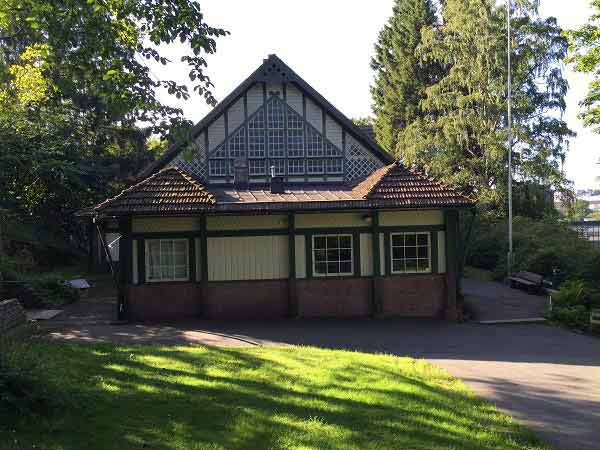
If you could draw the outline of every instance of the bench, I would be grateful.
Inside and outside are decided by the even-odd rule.
[[[543,284],[543,276],[538,274],[533,273],[523,271],[525,272],[519,272],[514,274],[508,278],[510,285],[513,288],[525,289],[529,294],[536,294],[540,292],[542,288]]]

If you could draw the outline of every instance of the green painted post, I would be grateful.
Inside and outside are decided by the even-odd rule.
[[[380,257],[381,259],[380,250],[379,227],[379,212],[375,210],[371,212],[372,221],[371,225],[372,229],[372,255],[373,261],[372,265],[373,269],[372,282],[372,309],[373,315],[382,314],[383,310],[382,305],[382,301],[380,293],[381,272]]]
[[[446,281],[447,295],[445,313],[446,320],[458,320],[458,315],[457,293],[458,289],[458,243],[459,239],[458,218],[458,210],[445,210],[446,239]]]

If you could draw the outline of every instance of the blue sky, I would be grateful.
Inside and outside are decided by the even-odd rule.
[[[200,0],[207,20],[210,25],[223,27],[231,32],[230,36],[219,39],[217,53],[208,57],[208,72],[215,84],[214,92],[219,100],[223,98],[257,67],[268,54],[276,53],[317,90],[349,117],[368,116],[371,112],[371,99],[369,89],[373,76],[369,64],[373,51],[373,46],[379,31],[391,13],[393,0],[380,0],[368,2],[357,0],[305,0],[301,2],[288,0]],[[572,140],[565,167],[568,177],[574,181],[577,188],[588,188],[598,186],[594,176],[600,175],[600,165],[595,164],[600,158],[600,136],[584,128],[577,117],[578,103],[584,96],[589,78],[565,68],[571,88],[567,98],[566,121],[579,135]],[[540,13],[545,16],[555,16],[564,28],[575,27],[583,23],[590,14],[589,0],[541,0]],[[188,102],[176,102],[165,94],[162,100],[182,107],[187,118],[195,122],[201,119],[210,109],[199,96],[193,96]],[[185,83],[187,71],[183,65],[170,66],[169,76]],[[184,50],[176,45],[169,48],[169,55],[175,62]],[[152,67],[157,78],[165,75],[162,67]]]

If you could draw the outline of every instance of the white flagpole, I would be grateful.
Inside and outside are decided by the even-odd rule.
[[[508,241],[509,247],[508,254],[507,267],[508,275],[510,276],[512,272],[513,254],[513,219],[512,196],[512,138],[511,83],[511,0],[507,0],[507,66],[508,70],[507,85],[507,118],[508,140]]]

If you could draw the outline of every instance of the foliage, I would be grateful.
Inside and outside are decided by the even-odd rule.
[[[582,305],[577,305],[575,306],[557,307],[547,314],[548,319],[561,324],[567,327],[580,330],[585,330],[589,327],[590,319],[590,314],[587,308]]]
[[[581,220],[586,217],[592,212],[589,206],[589,202],[581,199],[577,199],[572,202],[568,202],[566,205],[566,218],[572,221]]]
[[[53,366],[49,376],[69,382],[60,384],[64,394],[86,400],[74,408],[66,408],[44,423],[0,421],[0,449],[35,448],[45,450],[60,448],[86,448],[91,450],[113,448],[192,449],[230,449],[234,448],[271,449],[309,448],[313,449],[419,449],[438,450],[451,448],[490,450],[549,449],[543,442],[485,401],[474,396],[462,382],[424,361],[387,355],[292,346],[239,348],[192,346],[176,347],[54,344],[39,342],[39,346]],[[14,429],[14,433],[3,433],[2,426]]]
[[[84,2],[76,0],[0,0],[0,174],[0,206],[13,210],[21,217],[33,218],[66,237],[74,234],[72,212],[112,195],[134,179],[136,174],[162,151],[165,145],[147,141],[155,132],[164,137],[172,126],[183,126],[182,111],[158,100],[163,91],[177,98],[188,99],[187,87],[169,79],[156,79],[151,70],[151,64],[169,65],[170,61],[162,55],[168,46],[177,42],[188,52],[181,58],[189,67],[189,79],[196,84],[194,90],[211,104],[215,102],[204,56],[216,51],[216,39],[227,32],[207,25],[198,2],[187,0],[88,0]],[[141,123],[149,124],[148,128],[139,128]]]
[[[507,170],[506,87],[507,81],[506,58],[506,9],[492,0],[448,0],[442,3],[442,21],[421,29],[420,41],[414,51],[419,68],[434,67],[422,76],[431,83],[421,85],[422,92],[409,105],[419,105],[407,123],[398,127],[398,141],[393,151],[408,163],[413,164],[451,184],[478,196],[483,210],[499,216],[505,211]],[[538,16],[534,2],[518,2],[513,19],[512,51],[514,142],[513,147],[516,179],[546,185],[553,184],[559,191],[564,188],[565,180],[560,170],[560,163],[564,159],[567,139],[573,134],[561,118],[567,86],[560,66],[567,50],[567,42],[554,18],[543,19]],[[410,50],[405,60],[408,65],[414,65]],[[407,48],[411,48],[416,37],[414,32]],[[443,69],[440,76],[435,71],[438,66]],[[388,117],[379,113],[377,120]]]
[[[59,306],[75,302],[79,297],[78,291],[70,286],[64,279],[55,275],[49,274],[35,279],[31,284],[34,296],[39,299],[41,303],[47,306]]]
[[[568,228],[567,224],[558,222],[555,217],[548,217],[542,220],[536,220],[524,217],[515,217],[513,225],[514,259],[514,271],[526,270],[543,275],[549,279],[553,277],[553,269],[559,269],[562,279],[581,278],[595,284],[600,283],[600,251],[594,248],[591,243],[578,237],[576,232]],[[507,239],[507,222],[478,219],[467,249],[467,265],[494,271],[498,279],[505,277],[508,246]]]
[[[425,88],[431,85],[441,73],[441,68],[437,62],[420,60],[415,51],[421,43],[421,29],[436,25],[435,8],[430,0],[395,0],[392,15],[379,34],[371,64],[371,68],[375,71],[375,81],[371,89],[375,116],[374,127],[378,143],[389,152],[396,153],[398,134],[406,126],[424,115],[419,103],[425,98]]]
[[[19,342],[15,339],[0,336],[0,418],[4,415],[8,417],[48,415],[52,411],[62,405],[61,396],[57,394],[56,386],[49,382],[46,371],[45,358],[40,353],[38,348],[28,341]]]
[[[372,126],[373,124],[373,118],[371,117],[355,117],[357,118],[352,118],[352,121],[355,125],[360,126]]]
[[[590,2],[594,11],[587,23],[577,29],[568,31],[569,45],[570,54],[568,60],[574,64],[574,69],[580,72],[592,74],[593,78],[588,87],[588,92],[580,104],[583,109],[579,116],[582,118],[585,126],[593,127],[595,132],[600,132],[600,15],[600,0],[594,0]]]

